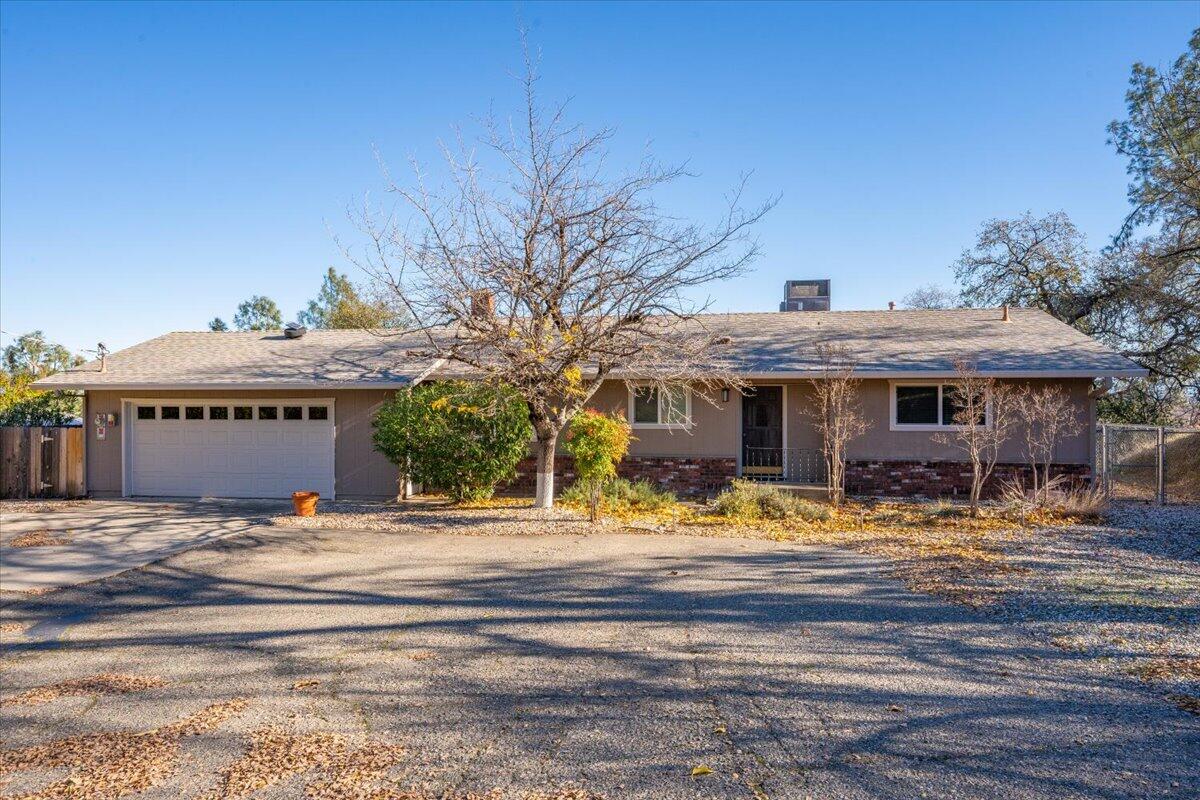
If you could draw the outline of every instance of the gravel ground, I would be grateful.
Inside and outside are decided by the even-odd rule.
[[[591,525],[584,516],[566,508],[540,509],[532,508],[528,499],[498,499],[476,507],[459,507],[435,497],[431,498],[417,498],[400,505],[389,503],[361,503],[342,501],[321,501],[317,517],[299,517],[289,513],[279,514],[268,519],[271,525],[307,529],[376,531],[398,533],[452,533],[476,536],[579,534],[618,530],[621,525],[611,520],[602,520],[598,527]]]
[[[970,798],[1195,797],[1200,791],[1200,719],[1164,703],[1137,683],[1078,670],[1075,656],[986,615],[911,591],[884,574],[878,561],[851,552],[772,541],[614,534],[484,537],[425,532],[317,531],[266,526],[98,583],[58,592],[1,610],[3,623],[34,626],[29,636],[3,635],[3,697],[43,688],[36,702],[0,703],[5,743],[0,766],[5,793],[36,791],[52,781],[127,781],[145,796],[363,797],[371,784],[391,788],[378,798],[469,797],[472,790],[515,799],[527,791],[566,798]],[[55,751],[74,766],[51,767]]]
[[[1043,530],[1007,541],[1004,548],[1016,569],[1005,579],[1009,587],[1000,611],[1064,650],[1085,655],[1088,666],[1112,674],[1130,674],[1148,679],[1157,689],[1171,695],[1200,697],[1200,506],[1157,506],[1138,504],[1114,505],[1108,524]]]

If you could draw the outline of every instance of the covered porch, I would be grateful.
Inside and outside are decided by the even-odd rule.
[[[824,487],[827,479],[827,469],[821,445],[821,438],[808,414],[812,399],[810,386],[802,383],[762,384],[749,387],[740,398],[738,475],[743,478],[797,488]]]

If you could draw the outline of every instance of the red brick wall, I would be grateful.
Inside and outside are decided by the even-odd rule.
[[[618,466],[618,475],[633,481],[645,479],[679,495],[693,497],[714,494],[727,485],[736,475],[736,458],[686,456],[674,457],[628,456]],[[515,494],[533,494],[536,484],[536,459],[531,457],[522,460],[517,467],[517,477],[503,490]],[[569,485],[575,480],[573,460],[569,455],[558,455],[555,460],[555,476],[556,490]]]
[[[971,475],[970,465],[959,462],[931,461],[852,461],[847,463],[847,494],[898,497],[963,497],[969,494]],[[619,475],[630,480],[648,480],[672,491],[682,497],[702,497],[716,494],[736,477],[736,459],[713,457],[663,457],[629,456],[618,466]],[[527,457],[518,464],[516,478],[501,491],[521,495],[532,495],[536,484],[536,459]],[[1021,464],[998,464],[991,479],[984,487],[985,498],[997,494],[1005,481],[1020,475],[1028,484],[1029,466]],[[1090,467],[1085,464],[1057,464],[1052,466],[1052,474],[1069,476],[1078,486],[1090,483]],[[559,455],[555,461],[556,489],[564,488],[574,482],[573,459],[568,455]]]
[[[900,497],[925,497],[930,498],[964,496],[969,495],[971,482],[971,464],[956,462],[882,461],[853,461],[847,463],[846,478],[846,494]],[[1005,482],[1020,477],[1028,486],[1030,475],[1028,464],[997,464],[991,478],[984,486],[984,497],[997,495]],[[1087,485],[1090,481],[1090,467],[1085,464],[1056,464],[1051,466],[1051,475],[1067,475],[1076,485]]]

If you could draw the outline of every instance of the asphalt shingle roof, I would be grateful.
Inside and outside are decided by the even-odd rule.
[[[845,346],[855,357],[859,374],[868,377],[951,373],[957,360],[967,360],[988,373],[1131,377],[1146,374],[1140,367],[1095,340],[1038,310],[1012,309],[1010,322],[1002,321],[999,309],[961,309],[938,311],[855,311],[706,314],[691,323],[732,337],[728,352],[714,358],[714,365],[749,375],[811,372],[819,368],[815,345],[825,341]],[[173,386],[219,388],[400,386],[434,372],[438,364],[425,352],[425,337],[416,334],[388,335],[358,330],[310,331],[301,338],[289,340],[280,332],[175,332],[109,355],[104,373],[96,360],[37,382],[40,388],[81,388]]]
[[[727,334],[733,339],[733,349],[723,361],[731,368],[744,373],[803,372],[819,369],[816,345],[825,342],[844,346],[857,362],[856,370],[861,373],[952,372],[957,361],[972,362],[981,372],[1075,372],[1099,375],[1108,373],[1143,372],[1139,366],[1090,337],[1038,309],[1010,309],[1010,322],[1003,321],[1001,309],[955,309],[951,310],[830,311],[744,313],[704,315],[699,321],[709,330]]]
[[[179,386],[250,388],[321,386],[403,385],[417,379],[436,363],[432,358],[412,353],[428,345],[422,336],[411,334],[402,335],[353,330],[314,330],[297,339],[287,339],[281,331],[247,332],[172,332],[108,355],[104,373],[96,360],[38,381],[38,387],[66,386],[84,388],[102,388],[106,386]]]

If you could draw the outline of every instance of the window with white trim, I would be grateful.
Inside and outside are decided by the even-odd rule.
[[[681,388],[673,389],[663,389],[659,387],[646,386],[632,389],[630,399],[630,419],[633,427],[684,427],[690,424],[690,390]]]
[[[957,388],[951,384],[901,384],[892,385],[892,427],[918,429],[948,427],[960,427],[953,417],[962,409]],[[985,403],[984,417],[980,421],[984,426],[988,423]]]

